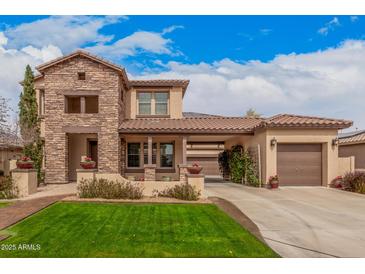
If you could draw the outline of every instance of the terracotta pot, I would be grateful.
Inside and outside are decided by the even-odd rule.
[[[199,174],[202,170],[203,168],[199,166],[194,166],[190,167],[187,167],[188,172],[191,174]]]
[[[33,167],[34,162],[32,161],[22,162],[24,161],[18,161],[16,162],[17,168],[22,169],[32,169]]]
[[[96,165],[96,162],[92,161],[88,162],[80,162],[80,166],[84,169],[94,169]]]
[[[269,184],[271,185],[271,189],[277,189],[279,186],[279,182],[277,181],[273,181]]]

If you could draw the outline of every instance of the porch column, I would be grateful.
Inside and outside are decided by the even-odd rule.
[[[183,136],[182,139],[182,163],[183,165],[187,165],[187,136]]]
[[[150,136],[148,136],[148,165],[152,165],[152,143],[153,145],[152,141],[152,137]]]
[[[152,136],[148,136],[148,163],[144,165],[144,177],[145,181],[155,181],[156,179],[156,165],[154,164],[152,164],[152,145],[153,143]]]
[[[187,181],[186,175],[187,173],[187,136],[183,136],[182,139],[182,164],[179,165],[179,180],[185,182]]]

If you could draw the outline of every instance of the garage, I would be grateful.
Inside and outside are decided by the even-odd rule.
[[[277,151],[277,173],[279,177],[280,186],[318,186],[322,185],[322,144],[278,144]]]
[[[189,164],[197,163],[203,167],[203,169],[202,173],[206,175],[207,176],[221,176],[219,169],[218,159],[215,155],[214,157],[188,157],[187,159]]]

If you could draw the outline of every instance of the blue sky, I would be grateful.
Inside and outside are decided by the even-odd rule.
[[[0,60],[8,69],[0,79],[3,84],[0,88],[1,95],[10,98],[15,106],[20,90],[17,83],[27,62],[34,66],[48,60],[70,52],[78,48],[83,48],[125,66],[131,78],[187,78],[192,81],[185,100],[184,110],[189,111],[201,111],[229,115],[242,115],[246,109],[253,107],[266,116],[284,112],[351,119],[355,120],[355,127],[365,128],[365,122],[359,117],[365,117],[365,113],[358,101],[350,98],[365,99],[362,94],[365,84],[362,76],[365,71],[365,18],[361,16],[332,16],[123,16],[119,17],[89,16],[0,16]]]

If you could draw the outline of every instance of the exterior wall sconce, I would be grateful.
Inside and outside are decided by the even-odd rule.
[[[273,147],[276,146],[277,142],[276,138],[274,136],[274,138],[270,140],[270,144],[272,148]]]
[[[339,142],[339,140],[340,139],[336,138],[332,140],[332,145],[334,146],[338,146]]]

